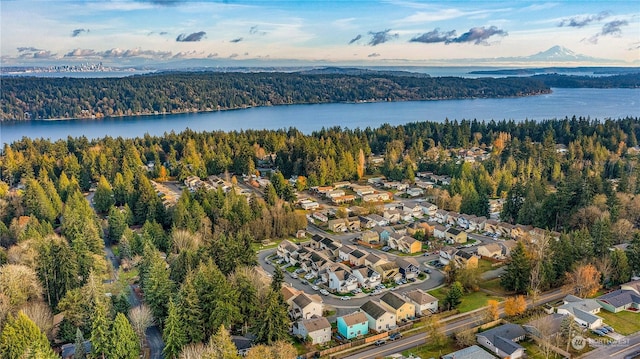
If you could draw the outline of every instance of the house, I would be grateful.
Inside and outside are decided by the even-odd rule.
[[[348,181],[343,181],[339,182],[335,182],[333,185],[333,187],[337,189],[338,188],[346,188],[351,186],[351,183]]]
[[[305,319],[294,323],[292,329],[293,334],[298,336],[303,339],[307,338],[307,336],[311,338],[311,343],[315,345],[325,343],[331,341],[331,326],[326,317],[316,317],[315,318]]]
[[[398,265],[394,262],[388,262],[379,264],[374,267],[374,270],[380,274],[382,278],[382,281],[391,280],[396,280],[401,278]]]
[[[374,331],[379,332],[387,331],[396,327],[396,321],[394,313],[389,311],[384,307],[382,305],[371,300],[369,300],[360,307],[361,312],[363,312],[367,318],[368,322],[369,329]]]
[[[322,316],[323,312],[323,306],[322,299],[315,295],[309,295],[303,292],[293,298],[291,304],[289,313],[291,318],[295,320],[300,318],[304,319],[308,319],[314,316]]]
[[[394,232],[390,227],[385,227],[377,226],[372,229],[378,234],[379,239],[379,243],[385,244],[388,243],[389,238],[391,233]]]
[[[364,216],[359,216],[360,221],[362,230],[363,229],[370,229],[374,227],[374,226],[378,224],[368,217]]]
[[[406,190],[406,194],[410,197],[416,197],[420,196],[424,194],[424,190],[422,188],[412,187],[413,188],[409,188]]]
[[[296,237],[297,239],[301,239],[306,238],[306,231],[302,229],[296,232]]]
[[[498,231],[499,230],[498,234],[503,237],[508,238],[516,238],[512,236],[512,232],[515,227],[515,226],[505,222],[500,222],[497,227]]]
[[[445,210],[441,209],[437,209],[435,215],[435,221],[441,224],[443,224],[447,222],[449,212]]]
[[[319,203],[315,201],[311,201],[311,200],[306,199],[299,202],[302,209],[307,210],[314,210],[318,208],[319,208]]]
[[[367,231],[362,232],[359,238],[360,241],[369,244],[378,244],[379,242],[379,237],[377,232],[371,230],[367,230]]]
[[[400,211],[396,209],[391,209],[393,210],[385,210],[383,214],[383,217],[388,220],[389,223],[398,223],[401,219],[401,213]]]
[[[363,312],[355,312],[337,318],[337,332],[343,337],[347,339],[351,339],[368,334],[369,325],[368,320],[366,316]]]
[[[331,197],[331,202],[336,205],[344,204],[345,203],[349,203],[355,201],[356,197],[353,195],[345,195],[341,196]]]
[[[477,254],[482,257],[493,258],[497,258],[502,257],[502,247],[497,243],[488,243],[484,245],[482,245],[477,247]]]
[[[419,241],[412,237],[404,235],[395,234],[390,237],[388,241],[388,245],[392,248],[402,252],[411,254],[412,253],[417,253],[421,251],[422,247],[422,242]]]
[[[467,241],[467,233],[463,231],[456,228],[450,227],[452,228],[448,228],[445,232],[445,237],[447,242],[451,244],[456,243],[466,243]]]
[[[594,314],[599,313],[601,306],[595,299],[584,299],[571,295],[567,295],[563,300],[564,304],[557,308],[557,313],[562,314],[571,314],[576,322],[582,326],[589,329],[593,329],[602,326],[604,319]]]
[[[438,299],[420,289],[418,289],[405,293],[404,295],[415,307],[415,316],[421,316],[425,314],[431,314],[437,312],[438,308]]]
[[[530,232],[534,228],[530,225],[525,225],[517,224],[512,228],[511,232],[511,236],[514,238],[521,238],[525,236],[528,236]]]
[[[552,337],[561,332],[562,325],[565,315],[556,313],[553,313],[546,316],[535,319],[523,325],[523,329],[531,336],[541,339],[547,339]]]
[[[317,211],[312,214],[312,216],[313,218],[323,223],[327,223],[329,221],[328,217],[324,213]]]
[[[373,253],[369,253],[365,259],[365,265],[374,268],[381,264],[385,263],[389,262],[388,261],[384,255],[380,254],[380,255]]]
[[[330,289],[340,293],[345,293],[353,290],[357,288],[358,282],[356,278],[351,275],[349,268],[341,264],[336,264],[326,269],[326,274],[328,285]]]
[[[328,229],[333,232],[339,233],[342,232],[346,232],[348,229],[346,220],[343,218],[339,218],[337,219],[329,220],[328,223]]]
[[[484,230],[485,224],[487,220],[485,216],[481,216],[479,217],[473,217],[469,219],[469,223],[468,230],[471,231],[480,231]]]
[[[450,246],[446,246],[442,248],[441,248],[439,252],[439,262],[443,265],[447,265],[452,261],[453,261],[455,257],[455,254],[458,250],[455,248]]]
[[[357,249],[356,248],[356,247],[349,245],[343,245],[339,250],[339,254],[338,256],[341,261],[345,262],[349,261],[350,256],[349,258],[350,253]]]
[[[455,261],[459,268],[473,269],[478,268],[478,257],[470,253],[460,250],[455,253],[455,258],[454,256]]]
[[[67,344],[63,344],[61,347],[61,357],[65,359],[69,359],[74,358],[76,346],[75,343],[69,343]],[[88,340],[87,340],[83,342],[84,351],[86,354],[90,354],[92,350],[92,343]]]
[[[381,305],[391,312],[395,314],[397,323],[408,320],[410,318],[415,317],[415,305],[407,301],[399,295],[393,292],[388,292],[380,298]]]
[[[381,226],[383,227],[389,225],[389,220],[377,214],[369,214],[367,217],[375,223],[375,226]]]
[[[372,289],[381,283],[381,279],[382,279],[381,275],[377,272],[370,268],[365,266],[360,266],[362,267],[352,268],[351,272],[352,276],[356,278],[358,282],[359,286],[365,289]]]
[[[416,278],[420,272],[419,264],[414,258],[406,257],[398,257],[396,260],[396,264],[398,265],[400,274],[406,279]]]
[[[447,228],[444,226],[440,224],[436,224],[433,228],[433,237],[437,239],[445,239],[446,237],[446,232]]]
[[[422,202],[421,204],[423,213],[428,216],[430,217],[434,217],[438,209],[438,208],[436,205],[429,202]]]
[[[353,266],[363,266],[365,263],[365,257],[366,257],[368,253],[367,252],[356,249],[349,254],[349,263]]]
[[[242,356],[246,356],[249,351],[253,346],[253,341],[249,338],[243,336],[239,336],[233,335],[232,337],[231,335],[231,340],[236,348],[237,350],[238,355]]]
[[[453,211],[449,211],[447,215],[447,218],[445,224],[447,224],[451,226],[453,226],[457,225],[458,217],[461,215],[458,213]]]
[[[352,216],[354,217],[348,217],[346,220],[346,224],[349,231],[360,231],[361,227],[361,224],[359,218],[356,216]]]
[[[445,355],[440,358],[445,359],[495,359],[496,357],[484,350],[480,346],[474,345]]]
[[[288,240],[284,240],[279,243],[279,244],[276,250],[276,253],[278,257],[283,258],[288,264],[290,261],[290,257],[299,250],[299,246]]]
[[[503,255],[506,257],[510,257],[511,251],[517,246],[517,242],[514,240],[505,240],[507,241],[503,241],[499,242],[499,243],[503,250]]]
[[[404,202],[402,206],[402,212],[406,214],[411,216],[415,218],[419,218],[423,217],[424,213],[423,212],[422,207],[419,203],[415,202]]]
[[[631,308],[636,311],[640,310],[640,280],[637,280],[621,285],[621,289],[611,292],[596,298],[596,301],[607,311],[615,313]]]
[[[406,228],[407,234],[412,236],[416,234],[416,233],[420,233],[426,235],[430,233],[429,229],[431,229],[428,223],[420,221],[421,222],[411,222]]]
[[[476,334],[476,338],[479,344],[486,348],[491,352],[502,358],[506,358],[515,359],[523,357],[525,353],[525,349],[517,343],[525,338],[526,334],[525,330],[520,325],[508,323],[488,330],[480,333]]]
[[[373,187],[369,186],[364,186],[354,185],[353,184],[352,189],[359,197],[362,197],[373,194],[375,193],[375,189]]]

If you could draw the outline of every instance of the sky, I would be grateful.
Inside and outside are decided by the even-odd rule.
[[[267,1],[106,0],[92,1],[0,0],[0,54],[3,66],[39,63],[103,62],[109,64],[156,63],[187,59],[208,59],[230,63],[240,60],[259,60],[267,64],[285,60],[320,63],[435,65],[450,64],[462,65],[523,63],[533,59],[525,58],[558,45],[583,56],[575,61],[585,65],[606,63],[624,66],[640,66],[640,1],[415,1],[407,0],[371,1]],[[604,63],[595,59],[608,59]]]

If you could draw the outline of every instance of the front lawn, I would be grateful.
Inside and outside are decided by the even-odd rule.
[[[494,299],[500,301],[504,299],[500,297],[491,296],[483,292],[473,292],[465,294],[462,298],[461,304],[456,308],[460,313],[464,313],[486,306],[489,299]],[[436,297],[442,302],[446,296],[448,288],[443,287],[427,292]]]
[[[451,337],[447,337],[447,342],[442,346],[437,346],[432,343],[427,344],[410,349],[402,352],[405,357],[412,355],[417,356],[421,358],[438,358],[446,354],[453,352],[457,350],[454,341]]]
[[[501,285],[501,278],[496,278],[494,279],[482,282],[479,286],[484,289],[488,290],[495,293],[500,294],[506,295],[507,293]]]
[[[519,344],[526,349],[526,354],[528,358],[537,359],[559,359],[562,357],[551,350],[550,356],[547,358],[541,350],[539,346],[532,340],[526,340],[518,343]]]
[[[611,313],[602,309],[597,315],[603,318],[605,324],[609,325],[614,328],[617,332],[623,335],[629,335],[636,332],[640,331],[640,313],[635,313],[627,311],[623,311],[618,313]]]
[[[480,259],[478,262],[478,269],[480,273],[482,273],[499,268],[499,266],[492,267],[493,263],[493,262],[490,261],[485,259]]]

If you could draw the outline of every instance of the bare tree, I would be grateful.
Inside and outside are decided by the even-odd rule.
[[[460,347],[467,347],[472,345],[475,344],[476,340],[475,336],[473,332],[473,331],[469,325],[465,326],[455,333],[455,337],[457,345]]]
[[[38,327],[42,332],[46,334],[49,339],[52,339],[53,316],[49,307],[46,303],[39,301],[35,302],[30,302],[22,308],[23,313],[29,317]]]
[[[193,343],[183,347],[182,351],[179,357],[181,359],[199,359],[203,358],[206,351],[206,346],[202,343]]]
[[[543,270],[544,258],[549,256],[550,240],[550,236],[546,234],[535,240],[531,240],[527,242],[528,252],[532,257],[531,260],[532,265],[530,275],[530,287],[529,292],[532,298],[532,301],[534,305],[539,294],[543,283]]]
[[[198,248],[200,244],[201,240],[199,234],[193,234],[186,230],[174,230],[171,235],[171,239],[173,244],[173,252],[178,253],[184,250],[194,250]]]
[[[24,304],[29,300],[40,299],[42,295],[42,290],[41,285],[34,270],[24,265],[18,265],[11,264],[0,267],[0,293],[4,293],[9,299],[9,304],[15,308],[17,308]]]
[[[140,347],[143,348],[146,336],[145,335],[146,329],[154,324],[154,319],[150,309],[144,304],[140,305],[129,310],[129,319],[134,330],[140,339]]]
[[[551,315],[545,314],[538,316],[530,323],[535,329],[534,337],[537,339],[538,345],[543,356],[547,359],[551,357],[553,352],[554,341],[557,337],[557,333],[554,329],[553,320],[553,316]]]

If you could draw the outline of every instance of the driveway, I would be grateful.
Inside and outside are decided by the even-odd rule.
[[[146,330],[145,334],[150,351],[150,359],[163,359],[163,355],[162,352],[164,348],[164,344],[161,333],[158,326],[156,325],[150,327]],[[136,293],[135,289],[139,286],[131,284],[129,290],[129,302],[132,307],[136,307],[142,305],[141,299]]]

